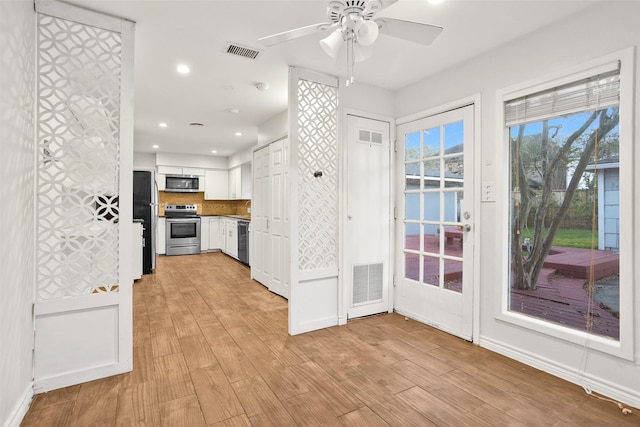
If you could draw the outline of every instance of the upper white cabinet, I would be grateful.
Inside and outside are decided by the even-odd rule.
[[[204,199],[211,200],[224,200],[229,199],[229,175],[227,170],[205,170],[205,185],[204,189],[205,195]]]
[[[251,163],[246,163],[242,165],[229,170],[229,199],[251,199]]]
[[[229,199],[241,199],[241,167],[237,167],[229,170]]]

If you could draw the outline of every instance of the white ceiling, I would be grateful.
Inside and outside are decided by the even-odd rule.
[[[135,152],[152,152],[157,151],[211,155],[214,148],[219,156],[228,156],[256,144],[258,125],[286,109],[288,66],[293,65],[345,77],[346,65],[325,55],[318,42],[326,33],[311,36],[268,48],[262,47],[256,39],[291,29],[326,21],[326,1],[309,0],[281,1],[211,0],[189,1],[128,0],[118,1],[77,0],[69,2],[136,21],[135,72]],[[425,0],[401,0],[383,11],[379,15],[443,26],[444,30],[432,45],[424,46],[382,35],[374,44],[372,57],[355,66],[355,81],[393,90],[397,90],[554,22],[563,19],[595,2],[591,0],[507,0],[450,0],[438,5],[431,5]],[[222,52],[226,41],[260,49],[264,52],[255,60],[228,55]],[[188,75],[179,75],[175,69],[179,63],[189,64],[192,72]],[[262,92],[254,88],[257,82],[268,83],[270,90]],[[188,127],[189,122],[203,122],[203,128]],[[227,111],[232,108],[240,109],[239,115]],[[169,127],[159,128],[159,122],[166,122]],[[234,136],[238,130],[243,136]]]

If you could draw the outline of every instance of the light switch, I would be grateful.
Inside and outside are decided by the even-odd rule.
[[[486,182],[482,183],[481,197],[481,201],[484,202],[495,202],[495,183],[493,182]]]

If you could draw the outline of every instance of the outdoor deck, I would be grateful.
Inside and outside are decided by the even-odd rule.
[[[580,330],[587,330],[588,294],[584,286],[589,276],[589,267],[593,261],[594,269],[594,280],[617,275],[619,271],[619,255],[614,252],[553,246],[546,260],[535,291],[512,289],[510,307],[514,311]],[[619,335],[619,320],[611,311],[595,302],[591,302],[592,317],[591,332],[617,339]],[[444,285],[446,289],[460,291],[462,287],[462,262],[446,261],[444,272]],[[424,261],[425,281],[431,284],[438,284],[438,259],[429,257]],[[463,246],[462,240],[449,241],[445,240],[444,254],[455,256],[462,256]],[[440,236],[425,236],[423,246],[426,252],[439,253]],[[405,276],[419,280],[419,261],[413,260],[405,262]],[[408,236],[405,247],[419,248],[419,236]]]

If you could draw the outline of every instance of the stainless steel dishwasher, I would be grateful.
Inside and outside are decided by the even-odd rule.
[[[237,235],[238,241],[238,260],[244,264],[248,266],[249,264],[249,221],[238,221],[238,231]]]

